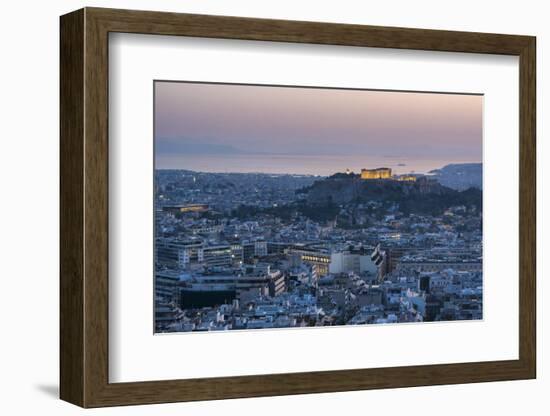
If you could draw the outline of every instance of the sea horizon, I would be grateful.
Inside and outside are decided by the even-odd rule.
[[[317,155],[252,154],[240,155],[191,155],[155,156],[155,170],[185,170],[208,173],[256,173],[286,175],[329,176],[338,172],[344,172],[348,169],[353,172],[360,173],[361,169],[391,168],[393,174],[427,174],[431,171],[452,164],[483,163],[478,160],[469,160],[460,157],[452,158],[418,158],[404,157],[400,158],[391,156],[383,157]]]

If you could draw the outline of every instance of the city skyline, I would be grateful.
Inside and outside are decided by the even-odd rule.
[[[482,95],[476,95],[289,87],[261,86],[157,81],[155,85],[155,161],[157,169],[185,169],[208,172],[247,172],[327,175],[348,169],[358,172],[363,167],[390,167],[397,173],[417,172],[422,173],[453,163],[482,162]]]
[[[155,332],[198,332],[476,320],[483,319],[483,183],[482,146],[483,96],[476,95],[176,82],[155,82],[155,276]]]

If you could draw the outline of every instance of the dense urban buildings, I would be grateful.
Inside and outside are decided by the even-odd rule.
[[[394,175],[390,168],[364,169],[358,174],[350,171],[324,176],[258,173],[213,173],[185,170],[159,169],[155,174],[155,332],[205,331],[467,320],[482,319],[483,304],[482,263],[482,205],[481,170],[469,165],[445,167],[430,175],[412,174]]]
[[[483,119],[483,94],[377,90],[326,86],[270,85],[158,80],[154,82],[155,332],[213,331],[474,320],[483,319],[482,159]]]

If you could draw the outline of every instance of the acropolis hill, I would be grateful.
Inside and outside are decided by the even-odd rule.
[[[377,179],[365,179],[360,175],[354,175],[338,174],[322,180],[318,180],[312,185],[299,192],[306,194],[306,202],[311,205],[344,204],[365,203],[371,201],[392,201],[398,203],[406,203],[413,212],[422,212],[425,207],[435,206],[472,205],[481,206],[481,191],[475,187],[461,192],[442,185],[436,180],[425,176],[420,176],[414,181],[393,180],[393,178]]]

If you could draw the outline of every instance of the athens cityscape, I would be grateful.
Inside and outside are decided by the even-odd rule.
[[[483,95],[212,83],[156,81],[154,119],[155,166],[154,176],[155,264],[154,271],[155,333],[241,330],[476,320],[483,320],[482,147]]]

